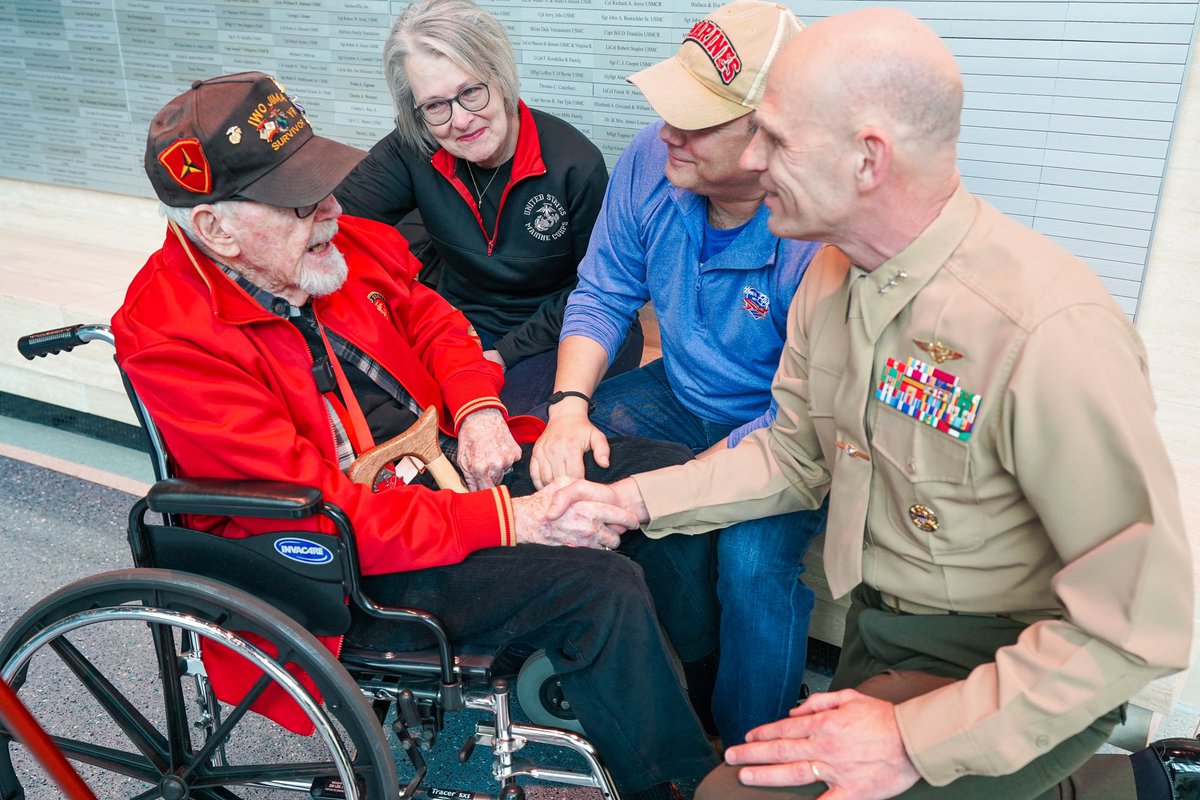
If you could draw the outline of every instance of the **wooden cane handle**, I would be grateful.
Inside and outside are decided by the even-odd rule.
[[[462,493],[467,491],[458,474],[442,453],[438,439],[438,413],[436,407],[430,405],[415,423],[402,433],[370,449],[358,457],[347,471],[348,478],[357,483],[372,485],[381,470],[386,466],[408,455],[417,458],[430,472],[440,487]]]
[[[468,490],[458,473],[445,455],[439,454],[437,458],[425,465],[427,469],[441,488],[451,490],[458,493],[466,493]]]

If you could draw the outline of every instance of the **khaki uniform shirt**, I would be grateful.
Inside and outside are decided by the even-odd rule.
[[[811,264],[790,311],[788,339],[772,389],[780,409],[775,425],[708,459],[636,477],[653,519],[647,534],[699,533],[731,522],[815,506],[832,489],[824,562],[834,596],[843,595],[861,581],[917,609],[1028,616],[1039,621],[966,679],[897,706],[897,717],[905,747],[923,778],[941,786],[964,774],[999,775],[1013,772],[1132,696],[1153,678],[1187,666],[1192,623],[1191,559],[1172,470],[1156,427],[1145,352],[1133,328],[1086,265],[1048,240],[1006,217],[960,188],[918,240],[870,274],[852,266],[840,251],[827,246]],[[940,429],[877,397],[882,385],[885,397],[926,398],[926,416],[954,423]],[[907,380],[884,373],[888,358],[921,360]],[[974,407],[973,425],[940,411],[939,399]]]

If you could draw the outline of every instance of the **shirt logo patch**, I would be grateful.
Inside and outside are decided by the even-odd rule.
[[[373,291],[368,294],[367,298],[385,318],[390,321],[391,319],[390,313],[383,295],[377,291]]]
[[[748,312],[753,319],[760,320],[764,318],[768,314],[770,307],[770,298],[766,294],[755,288],[750,286],[746,286],[742,288],[743,296],[743,309]]]
[[[566,211],[561,202],[552,194],[540,193],[530,198],[524,207],[523,214],[526,219],[525,226],[528,233],[536,239],[543,242],[556,241],[566,234],[569,226]]]
[[[914,358],[903,360],[888,357],[877,385],[876,399],[921,422],[963,441],[969,440],[981,403],[981,395],[966,390],[959,385],[958,377]]]

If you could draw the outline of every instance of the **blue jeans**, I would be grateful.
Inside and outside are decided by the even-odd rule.
[[[799,579],[804,569],[802,561],[811,541],[825,526],[826,508],[817,509],[738,523],[722,530],[717,543],[717,593],[722,605],[720,633],[721,656],[713,700],[713,714],[725,745],[741,743],[749,729],[783,717],[796,702],[805,670],[809,621],[815,594]],[[602,382],[595,393],[596,408],[590,419],[606,436],[631,435],[677,442],[699,453],[721,440],[735,427],[702,419],[685,408],[672,393],[661,359]]]

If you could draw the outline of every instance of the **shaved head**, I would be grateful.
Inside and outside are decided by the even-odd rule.
[[[791,39],[774,63],[756,120],[761,131],[741,159],[742,168],[758,173],[772,214],[771,229],[778,235],[834,243],[852,255],[861,266],[881,264],[913,240],[935,216],[959,183],[956,152],[963,98],[962,76],[950,49],[929,27],[907,12],[891,8],[870,8],[830,17],[814,23]]]
[[[958,139],[963,93],[960,70],[949,48],[930,28],[907,12],[891,8],[871,8],[831,17],[812,24],[782,56],[778,73],[785,81],[806,75],[809,89],[853,131],[868,125],[885,125],[900,143],[922,149],[953,147]],[[819,75],[821,80],[811,81],[812,75]]]

